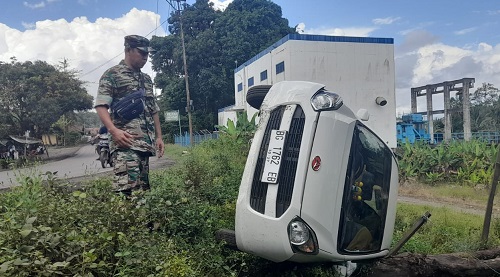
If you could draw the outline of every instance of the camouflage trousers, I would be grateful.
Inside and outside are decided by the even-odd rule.
[[[118,149],[114,151],[112,156],[114,168],[113,187],[114,191],[129,194],[133,191],[138,189],[147,190],[150,188],[149,183],[149,153],[137,151],[129,149]]]

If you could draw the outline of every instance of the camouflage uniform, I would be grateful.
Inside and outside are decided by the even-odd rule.
[[[130,148],[119,148],[113,140],[110,133],[110,150],[112,154],[114,167],[114,174],[113,185],[115,190],[127,193],[140,188],[145,189],[149,189],[149,182],[148,178],[149,170],[149,157],[156,155],[154,121],[152,115],[160,111],[154,96],[152,81],[148,75],[130,68],[122,61],[118,64],[105,71],[100,80],[95,106],[106,106],[109,108],[113,102],[119,100],[128,94],[139,89],[143,80],[146,90],[145,109],[144,113],[138,118],[128,121],[116,117],[111,112],[111,118],[115,126],[119,129],[124,130],[137,137],[134,139]]]

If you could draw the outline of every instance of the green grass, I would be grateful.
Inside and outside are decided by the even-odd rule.
[[[166,144],[165,147],[165,157],[169,158],[177,162],[178,161],[182,160],[186,155],[186,151],[190,151],[190,149],[186,147],[181,146],[176,144]]]
[[[489,190],[485,188],[481,189],[476,189],[472,187],[447,184],[435,187],[430,187],[427,189],[438,196],[449,197],[459,199],[464,199],[487,203],[486,202],[488,199],[489,194]]]
[[[424,215],[427,210],[431,213],[430,219],[407,243],[399,252],[408,252],[424,254],[435,254],[474,251],[485,247],[480,241],[484,219],[482,215],[469,214],[453,210],[446,207],[434,207],[400,203],[399,202],[397,211],[395,231],[393,241],[394,243],[398,241],[417,219]],[[497,219],[492,222],[489,239],[487,246],[488,248],[500,246],[500,221]]]
[[[229,250],[214,240],[214,231],[223,228],[234,229],[235,205],[249,142],[223,137],[218,140],[208,141],[190,149],[176,145],[166,145],[166,157],[176,161],[174,166],[151,172],[152,190],[145,193],[138,193],[127,200],[111,192],[111,181],[108,177],[90,181],[87,185],[77,188],[69,184],[49,181],[47,185],[43,185],[40,176],[25,176],[21,186],[0,195],[0,276],[54,276],[58,274],[71,276],[203,276],[334,276],[334,269],[330,263],[316,264],[273,263],[245,253]],[[483,216],[466,214],[446,208],[413,205],[400,203],[397,209],[393,242],[397,242],[426,211],[433,213],[430,219],[407,243],[400,252],[431,254],[474,251],[485,246],[480,243],[483,221]],[[422,195],[476,199],[477,192],[473,188],[447,185],[416,186],[416,191]],[[490,239],[486,247],[491,248],[500,246],[500,221],[496,220],[491,224]],[[152,223],[154,231],[150,232],[146,225]]]
[[[439,183],[431,186],[423,184],[414,183],[400,188],[400,194],[405,196],[426,199],[437,202],[457,203],[459,205],[464,205],[473,206],[477,208],[485,207],[489,197],[490,192],[490,188],[483,185],[474,187],[470,186],[466,186],[454,183]],[[500,197],[495,197],[494,202],[496,204],[500,204]],[[498,195],[498,188],[497,193]]]

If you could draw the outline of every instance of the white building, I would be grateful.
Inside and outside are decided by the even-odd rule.
[[[255,85],[270,85],[284,80],[309,81],[324,84],[327,90],[338,93],[343,99],[345,104],[352,109],[354,113],[367,111],[369,115],[369,120],[363,122],[374,131],[392,148],[396,147],[396,133],[394,47],[392,38],[347,37],[297,34],[289,34],[237,68],[234,73],[235,85],[235,105],[219,110],[219,125],[227,125],[227,119],[235,120],[237,111],[247,111],[249,118],[258,111],[246,104],[246,94],[248,89]],[[386,99],[386,104],[380,105],[380,99]]]

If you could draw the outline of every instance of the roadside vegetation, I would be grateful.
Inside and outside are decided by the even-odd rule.
[[[444,182],[452,182],[456,184],[473,187],[478,186],[488,186],[491,181],[496,155],[498,148],[495,144],[490,144],[480,141],[474,140],[469,142],[461,141],[452,141],[448,143],[442,143],[432,147],[426,144],[404,144],[395,152],[399,159],[400,173],[400,177],[403,181],[412,179],[425,182],[431,185]]]
[[[215,231],[222,228],[234,228],[235,203],[252,131],[248,131],[248,119],[241,117],[240,125],[231,125],[218,140],[210,140],[190,149],[172,145],[167,146],[168,155],[176,160],[176,166],[152,172],[152,190],[146,193],[138,193],[127,199],[110,192],[111,181],[105,178],[93,180],[78,189],[48,173],[49,184],[42,184],[41,175],[21,177],[23,185],[0,195],[0,276],[334,276],[335,268],[330,264],[301,265],[290,263],[273,263],[251,255],[228,249],[214,239]],[[464,214],[451,209],[399,204],[398,208],[394,241],[398,240],[411,225],[429,209],[432,214],[431,219],[407,244],[400,252],[432,254],[473,251],[484,247],[479,241],[482,225],[482,216]],[[500,222],[494,221],[489,242],[486,247],[497,247],[500,243]],[[425,173],[408,175],[415,170],[404,170],[405,163],[402,159],[402,180],[410,178],[426,178]],[[460,182],[451,174],[447,178],[456,186],[474,187],[472,181],[465,179]],[[481,148],[486,146],[472,141]]]

